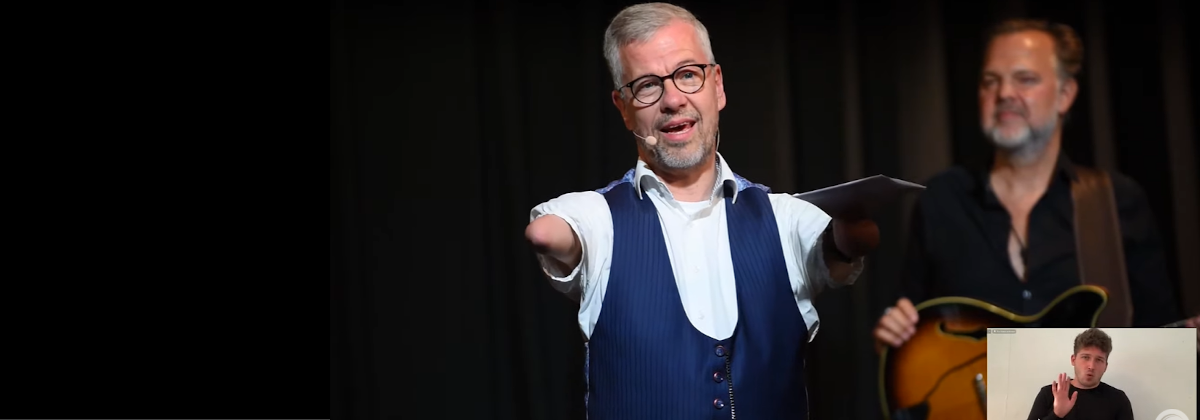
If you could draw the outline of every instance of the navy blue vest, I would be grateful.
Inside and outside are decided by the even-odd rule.
[[[611,268],[602,310],[588,344],[587,378],[588,382],[587,410],[589,420],[729,419],[735,415],[743,419],[807,419],[807,399],[804,376],[804,354],[808,331],[791,289],[776,220],[766,191],[747,187],[748,182],[738,178],[740,192],[735,205],[728,194],[725,200],[729,240],[736,284],[738,319],[732,337],[718,341],[698,331],[686,316],[671,266],[656,209],[650,198],[639,199],[628,175],[602,191],[610,207],[614,228]]]

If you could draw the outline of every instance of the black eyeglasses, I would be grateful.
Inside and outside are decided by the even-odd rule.
[[[629,88],[636,100],[647,105],[653,105],[663,96],[665,80],[671,79],[677,88],[683,93],[690,94],[697,92],[703,87],[706,77],[706,68],[717,64],[688,64],[680,67],[669,75],[665,76],[649,75],[641,77],[619,88]]]

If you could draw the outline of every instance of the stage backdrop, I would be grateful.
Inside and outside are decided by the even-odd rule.
[[[418,3],[333,1],[330,8],[331,138],[330,150],[331,406],[335,418],[394,419],[433,409],[437,418],[506,419],[583,419],[582,340],[576,324],[576,305],[549,287],[522,235],[532,206],[564,193],[600,188],[635,165],[635,144],[610,101],[611,82],[602,57],[602,34],[609,20],[632,1],[444,0]],[[1200,285],[1196,174],[1197,68],[1196,9],[1200,2],[1055,0],[1021,1],[859,0],[820,2],[679,0],[708,25],[717,64],[723,65],[728,105],[721,115],[722,152],[736,172],[781,192],[806,191],[878,173],[920,182],[954,163],[977,162],[988,152],[978,126],[977,87],[985,26],[1000,17],[1033,16],[1065,21],[1079,29],[1087,47],[1083,84],[1063,141],[1072,159],[1122,171],[1143,185],[1162,233],[1170,271],[1189,313],[1200,313],[1200,299],[1183,299]],[[815,301],[823,323],[808,360],[813,417],[820,419],[878,419],[877,358],[871,347],[871,329],[884,307],[896,301],[908,202],[879,217],[883,240],[856,286],[825,292]]]

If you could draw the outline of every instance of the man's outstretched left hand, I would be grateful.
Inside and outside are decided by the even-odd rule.
[[[880,240],[879,229],[876,223],[867,217],[855,217],[851,218],[841,217],[833,219],[831,223],[832,237],[826,237],[824,244],[824,262],[829,271],[829,275],[833,282],[839,284],[850,284],[855,277],[856,270],[854,262],[876,248]]]
[[[833,227],[833,237],[838,251],[844,256],[854,259],[864,256],[876,248],[880,241],[880,234],[878,226],[873,220],[865,217],[849,217],[847,218],[836,218],[832,221]]]

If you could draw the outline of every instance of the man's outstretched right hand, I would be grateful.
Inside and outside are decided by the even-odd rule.
[[[555,215],[546,215],[536,219],[529,224],[525,231],[525,235],[535,252],[549,257],[559,264],[563,272],[569,272],[580,263],[582,252],[582,247],[578,238],[568,223],[563,219]]]

